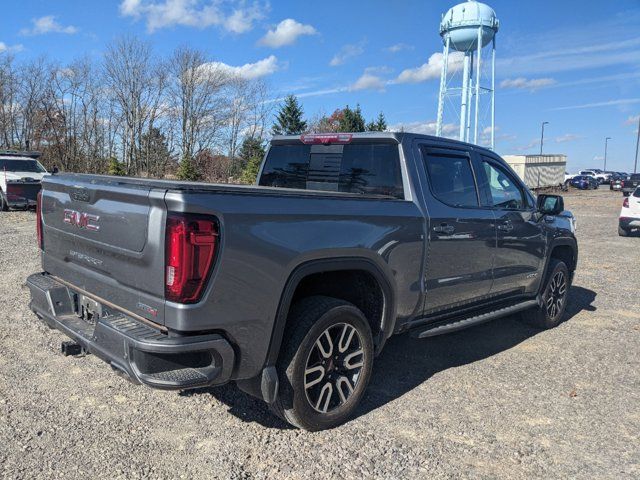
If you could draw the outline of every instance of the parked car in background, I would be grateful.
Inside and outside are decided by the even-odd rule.
[[[621,191],[624,185],[625,178],[627,178],[619,174],[617,174],[613,176],[610,182],[610,190],[615,191]]]
[[[419,339],[455,331],[520,311],[541,328],[551,328],[562,322],[578,257],[574,218],[559,195],[534,195],[500,156],[479,146],[424,135],[386,133],[274,136],[254,186],[218,185],[94,175],[58,175],[46,177],[38,206],[37,225],[42,271],[30,276],[31,308],[39,318],[73,338],[75,349],[94,353],[132,381],[163,389],[186,389],[235,381],[241,389],[269,403],[275,413],[296,426],[310,430],[329,429],[349,419],[364,396],[374,360],[391,335],[409,331]],[[403,363],[397,373],[400,378],[416,366]]]
[[[594,177],[587,175],[577,175],[570,180],[569,183],[572,187],[577,188],[582,190],[595,189],[599,188],[599,183]]]
[[[599,169],[586,169],[588,170],[584,170],[580,171],[580,175],[586,176],[590,176],[596,179],[599,184],[602,184],[606,182],[608,178],[608,176],[606,173]]]
[[[623,204],[620,212],[619,221],[618,232],[620,236],[625,236],[634,231],[640,231],[640,187],[636,187],[636,188],[631,195],[624,198]]]
[[[630,174],[624,182],[622,187],[622,191],[624,196],[628,196],[635,191],[638,186],[640,186],[640,174]]]
[[[48,171],[36,160],[40,157],[40,152],[27,152],[11,150],[0,150],[0,211],[5,211],[11,208],[22,208],[35,207],[36,203],[37,195],[41,188],[41,181]]]

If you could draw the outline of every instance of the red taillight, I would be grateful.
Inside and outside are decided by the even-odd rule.
[[[198,302],[209,277],[216,251],[218,234],[216,222],[210,218],[185,214],[170,214],[167,219],[165,242],[165,295],[167,300],[185,304]]]
[[[40,190],[37,195],[36,208],[36,217],[37,239],[39,248],[43,251],[43,242],[42,219],[42,191]]]
[[[620,181],[621,188],[622,187],[624,187],[624,180]]]
[[[625,197],[623,201],[623,208],[629,208],[629,198],[627,197]]]
[[[343,144],[350,143],[352,139],[352,134],[337,133],[333,134],[307,134],[301,135],[300,140],[305,144],[333,144],[331,143]]]

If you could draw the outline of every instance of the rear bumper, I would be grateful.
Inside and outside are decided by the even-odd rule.
[[[224,383],[230,379],[235,359],[234,350],[223,336],[216,334],[189,336],[172,336],[116,311],[102,316],[91,324],[75,314],[76,294],[47,274],[39,273],[30,276],[26,281],[31,293],[30,309],[49,326],[59,330],[71,338],[86,350],[110,364],[114,369],[128,377],[131,381],[162,389],[184,389]]]

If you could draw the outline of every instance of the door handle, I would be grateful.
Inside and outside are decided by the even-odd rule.
[[[509,221],[505,221],[505,222],[497,226],[497,229],[504,232],[509,232],[513,230],[514,228],[513,224]]]
[[[433,230],[434,232],[443,234],[448,235],[450,235],[454,233],[455,229],[455,227],[451,225],[445,223],[441,223],[440,225],[434,227]]]

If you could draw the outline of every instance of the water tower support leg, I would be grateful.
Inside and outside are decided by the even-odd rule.
[[[478,123],[479,119],[479,111],[480,89],[480,82],[481,55],[483,30],[481,26],[478,30],[476,67],[475,84],[475,106],[474,129],[474,143],[478,145],[478,131],[479,127]]]
[[[467,109],[469,98],[469,86],[470,64],[470,52],[465,52],[463,67],[463,82],[461,96],[461,105],[460,122],[459,141],[465,141],[465,135],[467,127]]]
[[[495,150],[495,54],[496,50],[495,46],[495,35],[492,42],[492,54],[491,77],[491,150]]]
[[[438,106],[437,119],[436,136],[441,136],[442,132],[442,123],[443,117],[444,101],[447,89],[448,63],[448,56],[450,44],[450,38],[451,37],[447,36],[443,52],[443,64],[441,73],[440,86],[439,99]]]

